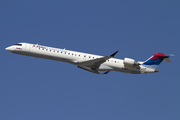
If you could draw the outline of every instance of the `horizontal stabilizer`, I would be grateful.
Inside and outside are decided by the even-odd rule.
[[[175,56],[173,54],[168,54],[170,55],[155,55],[158,56],[166,57]]]
[[[164,60],[164,61],[169,62],[171,62],[169,58],[171,56],[175,56],[172,54],[168,54],[170,55],[155,55],[161,57],[165,57]]]

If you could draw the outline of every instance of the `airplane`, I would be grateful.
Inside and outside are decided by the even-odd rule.
[[[162,53],[156,53],[151,57],[145,61],[144,62],[138,61],[137,63],[134,59],[128,58],[124,58],[124,60],[115,58],[112,58],[116,55],[117,51],[112,54],[108,56],[102,56],[91,54],[74,51],[63,49],[45,46],[36,44],[24,43],[19,43],[13,45],[6,48],[4,49],[6,50],[13,53],[23,55],[30,56],[38,58],[42,58],[47,59],[58,61],[65,62],[75,65],[79,68],[86,70],[90,72],[103,75],[108,73],[110,71],[114,71],[128,73],[134,74],[151,73],[159,72],[159,70],[155,68],[159,67],[158,66],[163,60],[167,62],[171,62],[169,59],[172,54],[166,55]],[[99,71],[101,71],[106,71],[103,73]]]

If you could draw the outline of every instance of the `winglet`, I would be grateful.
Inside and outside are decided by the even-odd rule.
[[[108,71],[107,71],[102,74],[108,74],[110,72]]]
[[[115,56],[115,54],[119,51],[114,52],[114,53],[109,56],[113,57]]]
[[[111,71],[107,71],[103,73],[99,72],[97,72],[97,74],[106,75]]]

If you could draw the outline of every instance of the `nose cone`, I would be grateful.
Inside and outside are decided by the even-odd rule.
[[[4,49],[8,51],[13,51],[13,48],[12,47],[8,47]]]
[[[6,47],[5,50],[9,51],[10,49],[10,47]]]
[[[4,49],[8,51],[8,46],[7,48]]]

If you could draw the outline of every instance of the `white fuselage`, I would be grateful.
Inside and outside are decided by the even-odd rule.
[[[19,43],[19,45],[17,44],[6,48],[6,50],[7,50],[13,53],[29,56],[40,58],[48,59],[53,60],[70,63],[78,66],[79,63],[85,61],[87,61],[103,57],[103,56],[79,52],[63,49],[56,48],[44,46],[36,44],[23,43]],[[135,74],[146,73],[151,73],[155,71],[152,69],[150,69],[140,65],[141,66],[130,66],[124,65],[123,60],[121,59],[111,58],[107,60],[105,61],[107,62],[102,63],[99,68],[99,71],[115,71],[129,73]]]

